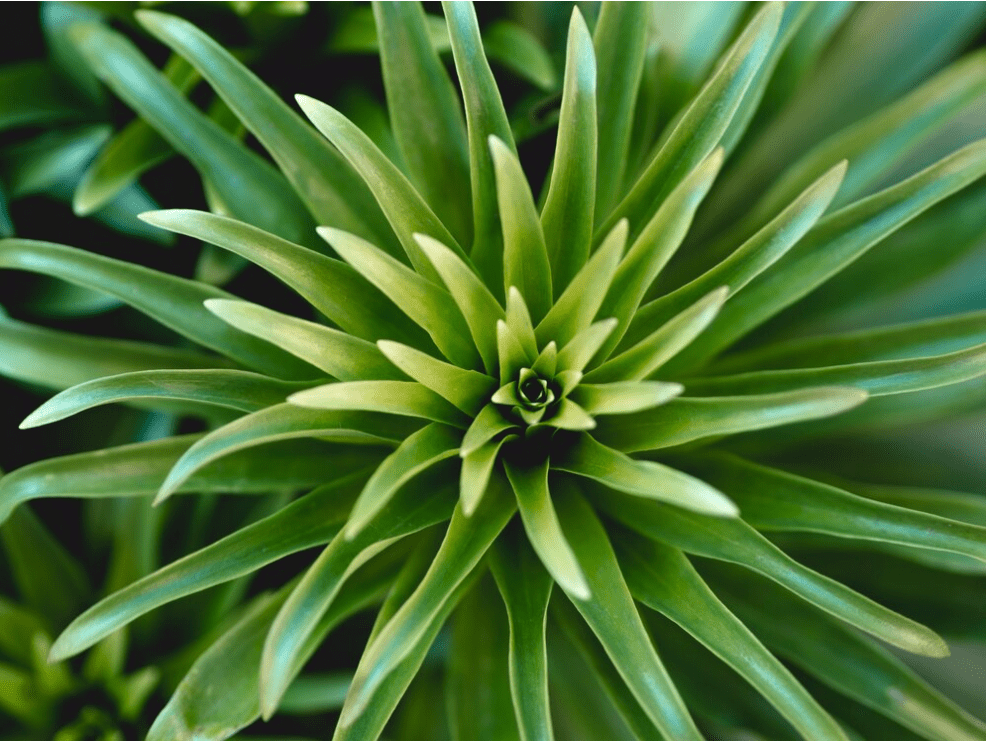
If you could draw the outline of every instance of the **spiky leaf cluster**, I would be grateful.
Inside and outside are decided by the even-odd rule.
[[[540,198],[531,190],[470,3],[444,4],[458,91],[436,48],[420,5],[375,2],[373,10],[394,139],[377,141],[336,110],[307,96],[297,101],[314,128],[208,36],[176,16],[141,11],[140,23],[197,69],[278,164],[233,155],[195,114],[175,105],[174,90],[123,36],[96,24],[72,29],[81,54],[110,88],[154,125],[191,125],[196,165],[224,174],[231,216],[180,209],[142,215],[152,225],[214,244],[270,272],[311,304],[318,321],[287,315],[209,286],[55,244],[18,240],[0,242],[0,267],[40,272],[116,296],[204,349],[156,349],[173,362],[89,381],[57,394],[24,422],[35,427],[111,402],[149,404],[209,419],[210,431],[36,464],[0,478],[0,513],[36,497],[152,496],[158,504],[182,493],[307,491],[273,514],[138,580],[88,609],[57,638],[52,657],[69,658],[164,603],[243,576],[305,548],[323,548],[300,578],[262,599],[199,659],[155,722],[147,739],[225,738],[276,710],[307,661],[341,620],[372,603],[380,606],[332,738],[378,739],[447,621],[453,624],[446,670],[453,737],[542,739],[556,736],[693,740],[746,727],[771,738],[850,739],[854,727],[939,739],[986,739],[982,724],[928,686],[877,641],[930,657],[949,652],[939,633],[831,577],[851,540],[895,576],[883,582],[888,603],[907,602],[901,580],[918,567],[979,574],[986,556],[986,516],[977,496],[841,481],[823,436],[938,416],[982,403],[986,324],[980,312],[804,338],[796,316],[824,286],[858,287],[870,250],[896,238],[896,254],[917,254],[942,222],[920,218],[986,174],[986,142],[977,141],[907,171],[906,157],[986,87],[981,54],[961,59],[894,104],[901,90],[878,85],[851,45],[881,11],[857,10],[812,75],[807,72],[845,12],[799,4],[755,6],[745,19],[703,19],[722,35],[721,57],[700,62],[705,35],[680,40],[688,49],[657,57],[646,4],[603,3],[592,33],[576,9],[569,26],[553,165]],[[823,102],[849,74],[870,97],[852,110]],[[684,638],[678,627],[735,670],[754,690],[751,700]],[[931,70],[903,66],[895,79],[903,90]],[[219,703],[214,691],[220,675],[238,678]],[[952,53],[963,35],[951,30],[938,58]],[[880,467],[866,476],[891,484],[894,472]],[[682,107],[653,113],[654,96],[662,99]],[[846,580],[873,586],[844,568]]]

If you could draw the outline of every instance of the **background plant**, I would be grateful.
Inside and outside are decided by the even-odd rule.
[[[982,275],[971,269],[983,231],[982,173],[981,125],[983,57],[976,52],[931,75],[967,44],[984,11],[979,5],[932,8],[773,5],[709,14],[700,6],[604,5],[591,34],[577,12],[569,28],[554,164],[537,199],[518,160],[513,127],[481,50],[479,26],[468,4],[445,6],[465,117],[426,20],[415,4],[373,6],[393,136],[373,140],[333,108],[306,97],[300,105],[331,146],[203,32],[175,17],[143,12],[139,21],[198,69],[282,169],[227,150],[126,39],[96,23],[73,27],[71,36],[96,74],[163,134],[175,114],[194,132],[192,159],[224,158],[212,184],[229,215],[189,211],[153,212],[146,221],[227,249],[277,275],[324,317],[315,323],[239,300],[221,290],[49,243],[9,240],[0,246],[4,266],[32,270],[113,294],[215,354],[174,347],[154,351],[168,370],[141,369],[69,388],[28,418],[31,427],[113,401],[136,402],[202,419],[211,432],[29,466],[0,479],[0,499],[8,512],[26,498],[315,490],[97,603],[58,637],[53,656],[70,657],[156,606],[253,571],[291,553],[328,543],[302,578],[263,596],[199,659],[156,721],[149,738],[226,737],[276,708],[308,657],[342,619],[381,601],[334,737],[376,737],[407,690],[411,693],[389,731],[400,738],[441,737],[446,724],[423,712],[446,687],[452,737],[543,738],[551,734],[548,685],[558,737],[737,737],[741,729],[768,737],[983,738],[982,724],[935,692],[898,659],[845,624],[909,651],[942,656],[946,645],[936,633],[842,585],[844,581],[950,634],[976,635],[976,611],[956,606],[975,599],[983,554],[982,507],[977,495],[941,489],[981,490],[981,449],[963,446],[962,431],[981,425],[984,324],[975,299]],[[754,692],[687,638],[681,628],[737,671]],[[236,682],[219,700],[205,691],[219,676]],[[448,618],[452,625],[446,650],[429,650]],[[929,585],[947,577],[951,588],[937,605]],[[929,452],[929,432],[953,450]],[[689,28],[677,39],[648,29]],[[921,320],[874,328],[873,320]],[[943,232],[950,248],[928,250]]]

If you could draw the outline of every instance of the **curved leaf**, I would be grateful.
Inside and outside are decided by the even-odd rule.
[[[476,371],[463,369],[436,359],[427,354],[398,343],[382,340],[377,343],[383,353],[393,364],[412,378],[441,396],[468,415],[473,416],[485,405],[496,386],[496,381],[492,378]]]
[[[352,381],[327,384],[293,394],[288,400],[290,404],[310,409],[372,413],[383,413],[423,418],[465,428],[469,418],[443,398],[423,385],[412,381]]]
[[[628,381],[604,384],[592,384],[582,383],[574,389],[569,398],[576,402],[592,415],[623,414],[640,411],[660,405],[680,395],[685,388],[679,384],[650,381]]]
[[[593,435],[602,443],[623,452],[650,450],[677,445],[707,437],[734,434],[836,415],[857,406],[867,399],[867,393],[858,389],[837,387],[821,387],[768,395],[706,398],[680,397],[656,408],[612,419],[601,418]]]
[[[195,26],[182,18],[151,10],[139,10],[134,15],[145,29],[194,65],[243,123],[263,144],[318,223],[345,229],[370,239],[384,242],[391,237],[379,209],[365,185],[339,154],[268,87],[230,53]]]
[[[552,577],[573,598],[584,601],[592,597],[581,566],[563,532],[554,507],[548,485],[549,466],[547,459],[539,465],[521,466],[505,460],[504,465],[506,473],[514,492],[528,539],[541,561]]]
[[[466,130],[460,102],[450,79],[429,38],[422,6],[416,2],[374,2],[373,6],[387,103],[395,137],[412,181],[417,185],[424,199],[463,245],[471,239],[469,176]]]
[[[486,405],[474,419],[463,438],[460,448],[460,456],[464,458],[468,456],[502,432],[516,426],[515,422],[508,421],[493,403]]]
[[[301,408],[290,403],[284,403],[247,415],[211,432],[197,441],[179,458],[160,487],[155,503],[159,503],[178,490],[197,471],[211,462],[241,450],[245,450],[270,442],[303,438],[318,438],[342,443],[373,444],[386,444],[403,438],[410,430],[403,422],[388,415],[359,411],[330,411]]]
[[[569,27],[566,55],[566,65],[555,153],[547,195],[541,214],[541,223],[551,270],[551,283],[557,296],[561,294],[588,259],[593,232],[593,216],[596,194],[597,153],[596,64],[592,38],[577,6],[573,11]]]
[[[728,497],[700,480],[676,470],[652,461],[634,460],[625,455],[598,443],[588,434],[577,437],[577,442],[551,457],[551,468],[594,479],[613,489],[641,497],[658,500],[704,514],[719,517],[736,517],[738,510]]]
[[[170,231],[197,238],[241,256],[270,272],[289,286],[345,331],[367,340],[397,337],[419,342],[424,339],[420,331],[403,317],[391,301],[349,266],[337,260],[285,240],[245,223],[219,215],[193,210],[175,209],[141,214],[142,220]]]
[[[81,250],[53,243],[14,239],[0,241],[0,267],[41,273],[114,296],[184,336],[257,370],[279,377],[298,378],[312,378],[311,367],[274,346],[233,329],[206,310],[202,303],[209,298],[235,298],[230,294],[210,286]]]
[[[945,656],[949,652],[943,640],[932,630],[892,611],[843,585],[794,561],[739,518],[710,518],[683,509],[603,490],[593,497],[594,503],[609,515],[633,530],[692,554],[738,564],[766,576],[805,600],[860,629],[908,651],[931,656]]]
[[[292,393],[311,384],[285,382],[245,371],[209,369],[205,370],[152,370],[121,374],[93,380],[70,388],[54,396],[33,412],[21,424],[19,428],[26,429],[52,423],[99,405],[138,399],[176,399],[206,405],[217,405],[250,413],[283,402]]]
[[[612,317],[594,323],[578,333],[566,344],[562,347],[557,360],[557,365],[563,372],[576,373],[581,373],[597,354],[603,345],[616,328],[618,324],[618,319]]]

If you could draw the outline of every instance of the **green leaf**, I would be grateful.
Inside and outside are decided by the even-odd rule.
[[[620,218],[627,218],[631,226],[631,236],[636,237],[643,229],[647,216],[669,193],[680,185],[686,176],[713,152],[740,106],[745,94],[764,61],[777,33],[782,13],[781,5],[771,4],[763,8],[744,30],[724,57],[718,68],[694,99],[628,194],[597,230],[597,235],[608,232]]]
[[[475,516],[466,518],[457,506],[444,541],[431,567],[418,587],[364,652],[339,721],[342,728],[353,725],[364,710],[375,704],[375,700],[385,688],[384,682],[412,652],[454,593],[476,566],[515,511],[516,506],[505,481],[495,476]]]
[[[649,7],[639,3],[620,2],[602,4],[593,34],[593,40],[598,69],[597,95],[598,127],[598,163],[596,176],[595,217],[600,223],[605,219],[620,193],[627,165],[631,131],[644,65],[647,40]]]
[[[12,198],[20,198],[31,195],[54,191],[66,181],[75,177],[110,135],[110,128],[104,125],[97,125],[71,129],[50,131],[4,152],[4,170],[5,180]]]
[[[376,469],[361,492],[352,509],[345,528],[345,536],[348,541],[356,538],[362,531],[409,480],[441,461],[457,454],[461,437],[460,431],[433,422],[406,438]]]
[[[508,664],[510,633],[506,616],[500,605],[496,587],[490,577],[483,577],[464,597],[455,611],[451,623],[449,653],[445,669],[446,707],[447,720],[453,739],[460,741],[525,741],[514,719]],[[543,690],[546,696],[547,685],[545,676]],[[543,660],[543,642],[541,648]]]
[[[20,428],[25,429],[52,423],[100,405],[137,399],[172,399],[193,402],[197,405],[216,405],[247,412],[253,412],[284,401],[288,395],[311,384],[284,382],[254,373],[232,370],[152,370],[121,374],[93,380],[70,388],[53,397],[32,413],[21,423]]]
[[[358,489],[380,456],[378,452],[370,450],[353,458],[339,457],[334,461],[336,467],[343,466],[333,481],[320,487],[271,515],[238,530],[204,548],[183,557],[108,596],[77,617],[62,633],[53,646],[51,655],[56,660],[66,659],[83,651],[140,616],[172,601],[252,573],[288,555],[329,542],[343,526]]]
[[[619,322],[618,329],[609,336],[602,351],[604,358],[619,344],[649,287],[683,240],[689,228],[695,212],[709,190],[722,164],[723,154],[722,149],[717,149],[685,177],[677,188],[670,193],[630,247],[616,272],[599,312],[602,316],[615,317]]]
[[[132,341],[110,339],[67,333],[23,323],[0,315],[0,374],[15,379],[52,388],[61,389],[108,375],[162,368],[208,368],[228,364],[224,358],[191,351]]]
[[[309,639],[345,582],[357,568],[393,542],[449,518],[456,492],[445,471],[437,471],[407,483],[376,514],[368,525],[352,538],[340,532],[322,552],[290,594],[274,620],[265,640],[260,668],[260,707],[265,718],[270,718],[300,665]],[[358,672],[352,686],[357,687]]]
[[[620,221],[570,282],[536,329],[537,342],[542,345],[553,340],[563,347],[580,332],[588,328],[597,314],[610,287],[626,245],[628,226],[626,221]]]
[[[344,229],[369,239],[385,242],[391,238],[381,213],[368,189],[343,158],[267,86],[219,44],[189,22],[175,16],[148,10],[139,10],[134,14],[143,27],[193,64],[243,123],[268,151],[318,223]]]
[[[765,576],[823,610],[870,634],[910,652],[939,657],[949,654],[944,641],[930,629],[892,611],[841,584],[794,561],[739,518],[709,518],[683,509],[603,490],[593,500],[606,514],[642,534],[692,554],[738,564]]]
[[[483,39],[487,56],[492,60],[502,65],[518,76],[527,80],[545,91],[553,91],[557,83],[555,70],[551,57],[539,40],[520,24],[506,20],[496,20],[489,23],[484,30]]]
[[[759,530],[803,531],[825,533],[848,538],[870,540],[958,553],[986,562],[986,528],[868,499],[838,488],[729,456],[720,456],[700,458],[701,475],[730,492],[743,512],[743,519]]]
[[[468,327],[452,296],[440,286],[440,278],[433,281],[414,271],[360,238],[334,229],[320,227],[318,231],[358,272],[384,294],[398,299],[397,305],[404,313],[427,332],[440,350],[448,359],[461,367],[471,368],[480,365],[476,347],[470,341]]]
[[[540,322],[550,308],[552,295],[552,275],[545,237],[530,188],[517,156],[503,141],[491,135],[488,142],[494,166],[498,203],[503,232],[504,250],[503,258],[504,272],[504,293],[513,285],[520,291],[526,302],[534,322]]]
[[[585,567],[585,575],[593,596],[586,600],[571,600],[596,635],[627,685],[648,716],[665,737],[690,741],[701,741],[701,736],[651,643],[622,575],[606,531],[586,501],[576,491],[566,491],[558,500],[559,516],[580,561]]]
[[[984,732],[982,724],[931,687],[886,650],[761,580],[754,582],[742,577],[726,586],[727,579],[715,578],[716,591],[725,595],[729,604],[766,642],[787,659],[842,693],[887,716],[927,738],[982,739]]]
[[[807,368],[825,365],[847,365],[902,358],[917,358],[951,352],[986,342],[986,310],[967,313],[884,327],[870,328],[850,332],[798,338],[726,356],[715,365],[716,372],[733,372],[767,368]]]
[[[526,303],[520,291],[514,286],[510,286],[507,290],[507,296],[505,316],[505,321],[512,335],[519,343],[525,355],[530,359],[535,359],[539,357],[538,342],[535,336],[533,323]]]
[[[374,2],[373,7],[378,37],[385,92],[395,136],[412,180],[418,187],[425,201],[433,206],[437,215],[462,244],[468,243],[471,237],[469,192],[466,185],[469,181],[469,161],[466,132],[460,101],[444,67],[428,36],[424,13],[419,3]]]
[[[596,67],[592,38],[580,12],[575,7],[570,21],[566,54],[566,65],[556,147],[547,196],[541,214],[541,223],[551,270],[551,283],[557,297],[588,260],[593,232],[593,213],[595,202],[597,158]]]
[[[426,234],[449,246],[459,257],[468,261],[460,246],[407,178],[376,146],[368,137],[351,122],[330,106],[300,94],[296,98],[299,105],[318,130],[341,152],[369,186],[415,269],[429,280],[437,280],[437,275],[413,238],[414,233]]]
[[[936,356],[896,360],[874,361],[847,365],[781,370],[754,371],[733,375],[689,379],[687,383],[690,391],[712,395],[720,394],[775,393],[812,386],[829,385],[851,385],[867,392],[873,397],[919,391],[962,382],[986,374],[986,343],[966,349]]]
[[[724,606],[681,552],[628,531],[620,531],[614,541],[620,564],[631,592],[637,600],[673,620],[739,673],[762,695],[809,741],[847,740],[845,735],[835,720],[819,705],[781,662],[771,654],[746,626]]]
[[[342,262],[280,238],[248,224],[222,216],[194,210],[174,209],[141,214],[141,219],[158,227],[206,241],[247,259],[270,272],[297,292],[327,317],[347,332],[370,341],[385,337],[408,338],[417,342],[425,341],[421,332],[403,317],[391,301],[349,266]]]
[[[402,422],[388,415],[362,411],[307,409],[288,403],[284,403],[247,415],[213,431],[194,443],[175,464],[160,487],[155,503],[159,503],[174,493],[197,471],[211,462],[241,450],[245,450],[270,442],[303,438],[316,438],[343,443],[370,444],[386,444],[403,438],[411,429]]]
[[[612,317],[595,323],[577,333],[562,349],[559,354],[557,363],[562,372],[574,372],[580,374],[597,354],[603,345],[616,328],[618,324],[618,319]]]
[[[522,520],[530,542],[541,561],[556,582],[577,600],[584,601],[590,598],[591,594],[581,567],[563,531],[554,507],[548,485],[549,464],[547,460],[539,465],[522,466],[504,460],[506,472],[516,497]]]
[[[832,416],[854,408],[867,399],[867,393],[858,389],[837,387],[820,387],[767,395],[706,398],[677,398],[660,407],[612,419],[601,418],[593,435],[601,442],[623,452],[650,450],[677,445],[707,437],[728,435]]]
[[[554,738],[549,707],[546,632],[547,609],[553,585],[552,577],[544,570],[521,529],[512,525],[496,542],[490,552],[490,567],[506,607],[509,624],[509,676],[514,712],[522,741],[549,741]]]
[[[352,381],[327,384],[293,394],[288,400],[290,404],[311,410],[352,411],[368,413],[383,413],[422,418],[464,428],[469,424],[468,417],[443,398],[423,385],[412,381]]]
[[[310,673],[296,677],[279,704],[278,712],[288,715],[313,715],[337,711],[342,707],[352,676],[351,672],[334,672]]]
[[[31,660],[31,641],[36,633],[45,632],[45,627],[42,618],[25,608],[14,603],[6,598],[0,597],[0,649],[4,656],[13,660],[21,665],[29,664]]]
[[[498,366],[497,342],[495,330],[496,321],[505,319],[504,309],[483,282],[453,251],[426,235],[416,234],[415,238],[440,275],[469,327],[469,331],[482,358],[487,373],[494,373]],[[497,217],[497,231],[499,222]]]
[[[625,414],[651,408],[662,404],[680,395],[685,388],[679,384],[650,381],[628,381],[603,384],[580,384],[572,393],[570,398],[584,408],[590,415]]]
[[[0,241],[0,267],[41,273],[115,296],[169,328],[208,348],[213,349],[243,364],[276,377],[312,378],[311,367],[274,346],[233,329],[206,310],[202,301],[211,298],[234,298],[230,294],[210,286],[149,269],[138,265],[57,244],[27,240],[11,239]]]
[[[604,484],[610,488],[637,496],[662,501],[697,512],[717,517],[735,517],[738,513],[736,506],[724,494],[700,480],[676,470],[652,461],[634,460],[597,442],[589,435],[580,435],[573,444],[551,458],[551,468],[590,478]]]
[[[533,365],[535,358],[527,353],[521,341],[503,319],[496,322],[500,382],[502,386],[514,381],[522,369]]]
[[[200,435],[185,435],[48,459],[28,465],[0,477],[0,523],[4,522],[18,504],[37,498],[62,497],[84,498],[149,497],[155,494],[169,471]],[[272,490],[289,490],[313,486],[323,481],[325,474],[324,459],[334,454],[330,446],[313,441],[294,441],[264,446],[261,451],[246,450],[215,461],[191,477],[179,488],[178,492],[225,493],[267,493]],[[345,455],[356,456],[354,450]]]
[[[466,458],[500,433],[516,426],[516,423],[506,419],[495,404],[490,403],[486,405],[474,419],[463,438],[460,448],[460,456]]]
[[[398,380],[407,378],[383,354],[375,344],[338,330],[281,313],[253,303],[220,299],[208,299],[205,303],[206,308],[225,322],[242,331],[273,343],[341,381],[364,380]]]
[[[422,385],[430,389],[470,416],[476,415],[489,399],[496,386],[496,381],[492,378],[476,371],[466,370],[439,360],[405,345],[380,339],[377,344],[384,355],[398,368]]]
[[[0,97],[4,102],[0,118],[0,131],[22,126],[29,126],[85,117],[85,111],[81,101],[66,93],[63,82],[50,64],[38,60],[0,66]]]
[[[742,292],[732,297],[713,324],[675,363],[681,367],[690,367],[713,356],[856,260],[875,244],[933,205],[986,174],[986,142],[978,141],[965,147],[903,182],[844,208],[824,218],[791,250],[768,270],[751,281]]]
[[[646,304],[634,315],[626,340],[637,338],[654,325],[667,321],[709,292],[720,286],[729,286],[729,296],[737,293],[752,280],[782,257],[812,228],[828,207],[839,188],[846,171],[846,164],[844,160],[833,167],[799,195],[771,221],[712,268],[685,285]]]
[[[311,242],[312,219],[290,185],[278,171],[198,110],[152,65],[128,39],[104,26],[88,23],[74,26],[70,34],[93,71],[129,106],[133,109],[179,152],[191,162],[238,218],[297,242]]]
[[[89,581],[83,569],[53,536],[41,521],[28,507],[22,507],[9,516],[0,532],[0,541],[6,554],[7,568],[26,605],[30,607],[49,624],[57,627],[65,624],[81,605],[91,599]]]
[[[665,322],[643,339],[588,373],[585,380],[592,382],[640,381],[647,378],[659,370],[662,365],[691,343],[712,322],[729,295],[729,287],[721,286]]]
[[[502,236],[497,202],[495,177],[488,142],[490,136],[495,136],[515,150],[512,134],[499,90],[488,64],[474,7],[471,3],[443,2],[456,69],[464,100],[469,150],[469,167],[472,193],[473,235],[471,256],[487,285],[497,292],[503,283]],[[457,295],[445,271],[436,263],[438,269],[453,295]],[[494,25],[489,27],[487,41],[496,38]],[[471,321],[470,326],[478,342],[476,331]],[[434,264],[431,252],[425,249]],[[456,299],[464,313],[462,302]]]

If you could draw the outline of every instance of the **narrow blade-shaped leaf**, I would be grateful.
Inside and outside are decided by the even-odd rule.
[[[598,481],[613,489],[638,496],[662,501],[697,512],[717,517],[732,517],[738,514],[736,506],[722,493],[700,480],[676,470],[655,462],[635,460],[594,440],[591,435],[583,434],[570,446],[551,458],[551,467]]]
[[[100,405],[124,401],[154,399],[167,399],[193,402],[197,405],[216,405],[242,411],[253,412],[285,401],[288,395],[312,384],[280,381],[258,374],[243,370],[153,370],[122,374],[94,380],[70,388],[58,394],[29,415],[20,425],[22,430],[54,422]]]
[[[444,520],[450,516],[456,493],[455,487],[441,476],[425,474],[422,478],[410,481],[378,511],[370,524],[351,539],[340,532],[320,555],[288,597],[273,623],[264,644],[260,676],[260,704],[265,718],[269,718],[289,685],[308,640],[344,583],[358,567],[392,542]],[[439,471],[443,476],[447,477],[447,471]]]
[[[537,358],[539,354],[537,340],[535,336],[534,328],[530,313],[522,294],[516,286],[510,286],[507,291],[505,321],[512,334],[520,344],[528,358]]]
[[[457,454],[462,432],[437,423],[432,423],[406,438],[391,455],[387,457],[373,473],[353,507],[345,527],[345,537],[352,541],[373,519],[402,486],[415,476],[439,462]]]
[[[141,214],[142,220],[168,230],[197,238],[241,256],[267,270],[284,282],[345,331],[363,339],[400,338],[418,342],[425,341],[420,330],[402,316],[391,301],[351,267],[340,261],[287,241],[241,221],[201,211],[176,209]]]
[[[464,369],[436,359],[431,356],[402,344],[389,341],[381,340],[378,345],[383,354],[398,368],[412,378],[441,396],[465,413],[474,416],[485,404],[496,387],[496,381],[491,377],[476,371]]]
[[[575,7],[570,21],[566,54],[566,65],[554,160],[547,196],[541,214],[541,220],[551,271],[551,282],[556,296],[561,294],[588,259],[593,232],[593,214],[595,202],[597,159],[596,65],[592,39],[581,13]]]
[[[200,111],[188,100],[122,35],[100,24],[84,23],[74,27],[70,33],[90,67],[123,101],[133,109],[179,152],[188,158],[237,217],[296,242],[311,243],[313,222],[307,210],[290,185],[278,171]]]
[[[213,461],[236,452],[271,442],[304,438],[328,439],[342,443],[381,444],[396,442],[415,428],[402,420],[389,415],[363,411],[307,409],[286,402],[245,416],[208,434],[193,444],[175,464],[162,484],[155,502],[159,503],[176,491],[197,471]]]
[[[469,179],[469,162],[465,124],[463,120],[461,104],[446,70],[431,42],[420,3],[374,2],[373,8],[387,103],[395,138],[411,177],[427,203],[432,205],[437,215],[462,244],[468,244],[471,238],[469,190],[465,187]]]
[[[271,155],[318,223],[344,229],[385,244],[390,235],[385,222],[369,190],[338,152],[255,75],[219,44],[192,24],[182,18],[150,10],[142,10],[134,14],[143,27],[193,64],[243,123],[259,140]]]
[[[549,464],[546,459],[541,465],[523,466],[504,461],[506,472],[516,497],[522,520],[530,542],[546,569],[565,591],[578,600],[588,600],[591,595],[580,565],[563,531],[554,507],[548,485]]]
[[[631,592],[637,600],[672,619],[744,677],[809,741],[848,741],[840,726],[811,696],[783,664],[766,649],[747,627],[724,606],[681,552],[622,529],[614,540],[621,567]]]
[[[601,418],[594,435],[601,442],[623,452],[650,450],[677,445],[711,436],[728,435],[832,416],[852,409],[867,399],[867,393],[858,389],[837,387],[820,387],[775,394],[709,398],[680,397],[653,409],[612,419]]]
[[[507,610],[510,631],[509,646],[509,677],[514,710],[522,741],[549,741],[554,738],[549,708],[546,633],[547,608],[554,582],[528,543],[524,531],[512,525],[491,549],[490,566]]]
[[[431,567],[419,586],[383,629],[363,654],[340,720],[341,727],[353,725],[363,710],[369,706],[387,678],[410,653],[451,598],[457,588],[470,574],[514,513],[516,506],[505,481],[495,475],[479,509],[473,517],[464,517],[459,506],[453,515],[444,541]]]
[[[908,651],[931,656],[945,656],[949,652],[943,640],[932,630],[884,607],[845,586],[794,561],[739,518],[710,518],[687,510],[603,490],[593,497],[594,504],[631,529],[692,554],[739,564],[773,580],[805,600],[860,629]]]
[[[452,296],[440,286],[440,278],[427,279],[362,239],[338,230],[320,227],[317,232],[327,241],[366,279],[386,295],[398,298],[398,306],[406,315],[426,331],[445,356],[460,367],[471,368],[479,366],[479,357],[476,348],[469,339],[468,327]]]
[[[651,381],[629,381],[604,384],[594,384],[582,383],[573,392],[570,398],[581,406],[591,415],[622,414],[640,411],[658,406],[680,395],[685,388],[679,384]]]
[[[471,516],[477,508],[488,486],[499,451],[504,445],[517,439],[516,435],[508,435],[496,440],[490,440],[463,457],[462,466],[460,474],[460,498],[464,515]]]
[[[205,309],[202,302],[211,298],[235,298],[230,294],[207,285],[156,271],[137,265],[54,243],[15,239],[0,241],[0,267],[41,273],[115,296],[168,327],[196,342],[257,370],[279,377],[296,378],[312,378],[311,367],[268,343],[245,334],[227,325]]]
[[[702,737],[696,728],[673,682],[668,675],[644,627],[622,575],[612,546],[604,528],[590,506],[575,490],[569,490],[558,498],[559,517],[585,570],[592,596],[589,600],[572,599],[573,603],[600,641],[624,681],[648,716],[665,737],[689,741],[701,741]]]
[[[346,158],[368,185],[384,212],[414,268],[430,280],[437,280],[437,275],[413,238],[414,233],[424,233],[447,245],[461,258],[468,260],[457,242],[403,173],[376,146],[360,129],[330,106],[300,94],[296,99],[302,109],[315,126]]]
[[[577,333],[562,349],[559,354],[557,363],[562,372],[574,372],[581,373],[597,354],[608,338],[614,331],[618,324],[618,320],[612,317],[595,323]]]
[[[314,410],[332,410],[337,411],[350,410],[371,413],[383,413],[422,418],[466,428],[469,423],[468,417],[443,398],[423,385],[412,381],[352,381],[327,384],[293,394],[288,400],[290,404]]]
[[[467,323],[474,342],[482,358],[487,372],[492,374],[497,366],[497,344],[495,328],[496,321],[505,319],[504,309],[479,277],[447,247],[426,235],[416,234],[415,238],[440,275]]]
[[[517,423],[506,419],[496,406],[491,403],[486,405],[475,418],[469,427],[462,441],[460,449],[460,456],[465,458],[500,433],[516,426]]]
[[[626,245],[628,226],[626,220],[621,220],[606,237],[600,246],[567,286],[536,329],[537,342],[542,345],[552,340],[563,347],[577,334],[589,327],[597,314],[610,287]]]
[[[527,180],[516,155],[503,141],[491,135],[488,143],[493,161],[504,244],[503,262],[504,268],[504,292],[514,285],[523,295],[535,323],[540,322],[550,308],[552,293],[552,276],[544,233]]]
[[[273,343],[341,381],[364,380],[401,380],[407,378],[380,351],[375,344],[338,330],[313,322],[287,315],[250,302],[221,299],[207,299],[205,303],[206,308],[225,322],[242,331]]]
[[[443,2],[457,75],[460,83],[464,100],[469,149],[469,166],[472,190],[473,238],[471,256],[486,284],[498,292],[503,284],[503,243],[497,199],[495,177],[488,142],[490,136],[495,136],[515,150],[512,134],[498,87],[488,64],[475,11],[471,3]],[[448,285],[448,277],[438,268],[443,278]]]

